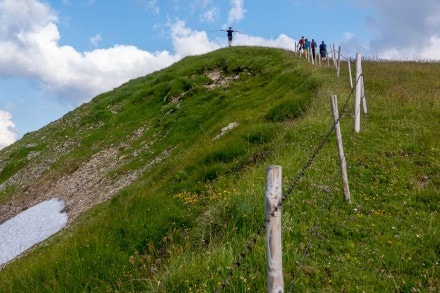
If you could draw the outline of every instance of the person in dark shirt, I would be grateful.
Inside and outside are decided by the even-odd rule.
[[[327,56],[327,47],[323,40],[322,42],[319,46],[319,50],[321,58],[324,60],[326,60]]]
[[[233,38],[233,33],[238,31],[233,30],[232,27],[228,27],[230,28],[227,30],[221,30],[227,32],[228,42],[228,46],[231,47]]]
[[[317,47],[317,44],[313,38],[311,42],[312,55],[314,60],[315,60],[315,51]]]

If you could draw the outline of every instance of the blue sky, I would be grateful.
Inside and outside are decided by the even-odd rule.
[[[186,56],[201,54],[227,46],[226,34],[217,30],[231,26],[244,34],[235,33],[233,45],[255,45],[292,49],[295,42],[302,36],[341,45],[344,56],[353,56],[357,51],[364,56],[405,60],[423,59],[440,60],[440,1],[432,0],[272,0],[89,0],[0,0],[0,148],[7,146],[28,132],[35,131],[102,92],[108,91],[133,78],[145,75],[170,65]]]

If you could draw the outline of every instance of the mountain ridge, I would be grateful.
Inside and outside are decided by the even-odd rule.
[[[287,181],[309,157],[317,142],[332,123],[328,97],[336,92],[342,99],[350,94],[348,79],[337,78],[333,68],[313,66],[286,50],[255,47],[231,47],[199,56],[188,57],[170,67],[130,81],[112,91],[102,94],[40,130],[26,135],[18,142],[0,151],[0,222],[43,199],[57,197],[65,200],[70,226],[61,233],[2,270],[0,291],[96,291],[213,291],[228,274],[231,265],[253,232],[264,220],[260,196],[264,187],[263,177],[265,164],[281,164]],[[363,118],[361,135],[351,135],[351,122],[343,121],[342,126],[347,152],[350,179],[355,204],[351,206],[343,202],[338,182],[334,148],[326,146],[307,176],[300,181],[293,197],[283,208],[286,285],[297,290],[376,290],[438,288],[436,257],[436,223],[439,178],[438,143],[434,137],[440,105],[438,100],[439,84],[431,76],[438,68],[437,64],[365,62],[364,71],[369,114]],[[243,274],[239,273],[232,278],[230,286],[238,291],[261,290],[265,282],[264,245],[258,245]],[[413,264],[408,258],[398,261],[399,255],[420,255],[420,260]],[[429,222],[432,226],[425,233],[420,232]],[[406,203],[399,201],[395,193],[404,197]],[[421,78],[430,87],[419,86]],[[395,245],[397,251],[390,251],[390,245]],[[351,117],[350,109],[343,116]],[[341,77],[348,73],[342,68]],[[396,229],[402,230],[396,238]]]

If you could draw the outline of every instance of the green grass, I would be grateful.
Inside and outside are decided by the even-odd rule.
[[[168,68],[131,81],[112,91],[101,95],[67,115],[60,121],[28,135],[12,146],[0,152],[1,159],[0,184],[33,161],[27,156],[35,149],[47,155],[67,138],[74,145],[56,158],[41,180],[55,180],[61,175],[70,172],[101,150],[117,146],[121,156],[128,157],[137,152],[136,158],[108,175],[114,176],[142,167],[164,150],[172,149],[172,155],[142,175],[138,180],[115,197],[84,214],[70,227],[0,271],[0,292],[100,292],[109,291],[132,292],[213,292],[228,275],[234,263],[264,221],[264,175],[267,164],[282,165],[285,191],[332,124],[329,96],[337,93],[340,106],[351,93],[345,64],[338,79],[334,68],[315,67],[287,51],[266,48],[236,47],[219,50],[202,56],[188,57]],[[440,236],[440,145],[438,136],[440,125],[440,85],[438,78],[439,63],[369,62],[363,64],[368,113],[362,117],[360,134],[353,133],[352,98],[341,122],[353,204],[344,203],[338,168],[337,149],[332,136],[283,204],[283,267],[286,292],[436,292],[440,290],[439,274]],[[228,281],[225,292],[266,292],[267,278],[264,236],[259,236],[254,247]],[[219,71],[228,81],[226,85],[208,89],[206,72]],[[0,190],[0,203],[10,198],[20,187]],[[213,141],[223,127],[234,121],[239,125]]]

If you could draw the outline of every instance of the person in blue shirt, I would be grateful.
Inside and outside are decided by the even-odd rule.
[[[323,60],[326,60],[327,56],[327,47],[323,40],[319,47],[319,49],[320,55]]]
[[[304,47],[304,54],[306,59],[308,59],[308,55],[311,48],[311,43],[306,37]]]

